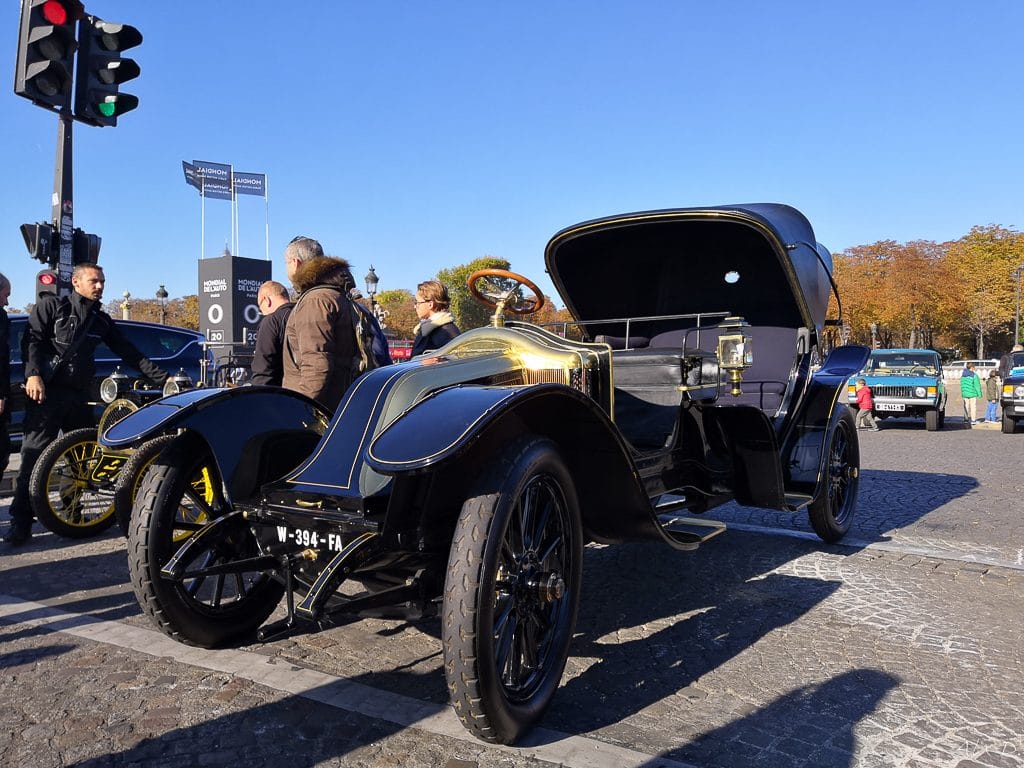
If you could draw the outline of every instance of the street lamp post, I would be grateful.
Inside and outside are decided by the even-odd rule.
[[[871,335],[871,349],[877,349],[877,341],[876,341],[878,329],[878,325],[876,322],[872,322],[869,327]]]
[[[125,290],[123,294],[123,302],[121,303],[122,317],[123,320],[130,320],[130,313],[131,307],[130,300],[131,296],[129,291]]]
[[[369,298],[371,311],[377,319],[382,329],[384,328],[384,322],[383,313],[375,298],[378,289],[379,279],[372,264],[364,278],[366,288],[366,292]]]
[[[1015,315],[1014,338],[1013,345],[1020,343],[1020,325],[1021,303],[1021,278],[1024,273],[1024,264],[1018,266],[1016,270],[1012,273],[1015,279],[1016,306]]]
[[[155,295],[159,302],[160,312],[160,324],[165,324],[165,304],[168,297],[168,293],[165,288],[165,286],[161,284],[158,289]]]

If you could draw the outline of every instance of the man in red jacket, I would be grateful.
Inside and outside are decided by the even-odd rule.
[[[856,425],[858,429],[865,429],[870,427],[873,431],[879,431],[879,429],[873,415],[873,399],[871,391],[867,385],[865,379],[861,378],[856,381],[856,400],[859,410],[856,419]]]

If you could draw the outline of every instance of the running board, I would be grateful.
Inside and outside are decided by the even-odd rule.
[[[688,550],[696,550],[701,544],[722,533],[727,529],[726,524],[720,521],[667,514],[659,514],[658,519],[662,530],[675,544],[679,549]]]

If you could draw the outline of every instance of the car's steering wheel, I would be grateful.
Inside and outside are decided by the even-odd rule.
[[[507,312],[522,315],[532,314],[538,311],[544,306],[545,300],[544,296],[534,283],[525,277],[507,270],[494,268],[479,270],[471,274],[467,280],[468,288],[475,299],[486,306],[496,309],[496,313]],[[525,287],[533,293],[524,297],[519,294],[519,287]]]

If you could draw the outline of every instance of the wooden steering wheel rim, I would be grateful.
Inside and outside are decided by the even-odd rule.
[[[467,281],[469,291],[477,301],[491,308],[497,308],[497,303],[480,292],[476,287],[477,279],[485,277],[498,277],[513,280],[533,292],[533,303],[531,307],[525,309],[508,306],[504,307],[506,312],[523,315],[532,314],[540,310],[545,305],[545,297],[537,286],[526,277],[508,270],[493,268],[478,270],[470,275]]]

